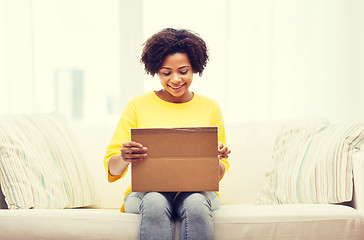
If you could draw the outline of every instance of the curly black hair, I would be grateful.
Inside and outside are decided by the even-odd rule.
[[[178,53],[186,53],[188,56],[194,73],[199,73],[200,77],[203,71],[206,66],[208,59],[208,52],[206,44],[202,38],[198,34],[186,29],[179,29],[167,28],[151,36],[144,44],[143,51],[141,57],[141,62],[144,63],[145,68],[145,72],[150,74],[153,76],[158,73],[166,57],[173,54]]]

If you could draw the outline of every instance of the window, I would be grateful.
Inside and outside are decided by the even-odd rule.
[[[100,0],[86,1],[76,1],[41,0],[33,1],[9,1],[1,2],[0,8],[2,19],[0,23],[1,42],[0,49],[0,65],[5,68],[0,68],[1,85],[6,87],[1,87],[1,113],[47,112],[60,111],[72,120],[85,120],[93,122],[103,121],[120,115],[120,38],[119,1],[115,0],[104,1]]]

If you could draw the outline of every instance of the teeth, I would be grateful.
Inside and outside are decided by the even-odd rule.
[[[181,88],[183,85],[182,86],[176,87],[169,86],[172,88],[176,90]]]

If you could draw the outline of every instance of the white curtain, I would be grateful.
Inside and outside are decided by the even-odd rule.
[[[15,108],[25,112],[31,112],[35,110],[34,66],[32,43],[31,1],[21,1],[17,0],[13,1],[0,0],[0,113],[13,113]]]
[[[214,0],[186,1],[182,4],[178,1],[156,0],[154,1],[144,1],[144,38],[165,27],[189,28],[199,33],[206,41],[210,50],[210,62],[202,78],[194,81],[192,87],[196,91],[212,97],[219,102],[228,121],[263,121],[287,118],[310,117],[325,117],[332,121],[339,121],[364,119],[363,103],[364,75],[363,71],[364,61],[364,1],[328,0],[300,0],[296,1],[282,0],[228,0],[224,1]],[[157,85],[150,85],[151,79],[147,77],[145,81],[146,88],[157,88],[158,80],[152,80]]]
[[[103,122],[112,117],[112,122],[120,113],[120,78],[120,60],[121,52],[120,29],[120,2],[116,0],[103,1],[99,0],[0,0],[0,114],[13,114],[33,112],[43,112],[60,111],[72,120],[82,120],[90,122]]]
[[[325,117],[333,121],[340,121],[357,119],[364,119],[363,103],[364,77],[363,71],[364,61],[364,5],[363,1],[327,0],[318,1],[312,0],[298,1],[276,0],[268,0],[248,1],[232,0],[227,2],[227,31],[228,35],[227,48],[227,70],[228,78],[227,105],[229,119],[238,119],[259,120],[319,116]]]
[[[116,119],[125,103],[131,96],[160,87],[159,80],[144,75],[139,60],[143,42],[152,34],[166,27],[187,28],[197,32],[206,40],[210,51],[210,60],[202,78],[196,76],[192,87],[193,91],[212,97],[219,103],[223,111],[226,121],[262,121],[287,118],[321,116],[333,121],[362,120],[364,116],[363,106],[364,100],[364,2],[360,0],[299,0],[295,1],[285,0],[194,0],[174,1],[168,0],[110,1],[106,4],[100,0],[85,1],[57,0],[0,0],[0,113],[16,113],[40,111],[51,111],[54,106],[54,68],[65,66],[85,71],[84,99],[85,119],[103,122],[105,115],[113,115]]]

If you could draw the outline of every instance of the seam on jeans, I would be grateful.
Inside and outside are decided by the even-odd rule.
[[[219,196],[214,192],[214,197],[211,198],[211,200],[212,200],[217,197]]]
[[[214,196],[210,198],[209,193],[211,192],[203,192],[203,194],[200,194],[204,197],[205,201],[205,204],[207,204],[207,206],[211,211],[212,207],[212,202],[215,197],[216,196]]]
[[[216,195],[211,201],[211,212],[215,211],[216,210],[220,209],[220,200],[217,194]],[[217,199],[217,203],[215,203],[215,207],[214,205],[215,208],[213,210],[213,201],[216,197]]]
[[[142,232],[142,221],[144,213],[143,206],[142,208],[143,204],[143,199],[141,199],[142,202],[140,206],[141,210],[140,208],[140,216],[141,214],[140,218],[140,222],[139,235],[139,240],[141,240]]]
[[[188,232],[188,224],[189,226],[188,222],[189,224],[188,217],[188,216],[184,201],[183,202],[183,208],[185,213],[186,223],[185,231],[186,235],[186,240],[189,239]]]
[[[135,198],[139,198],[141,201],[142,199],[143,198],[138,195],[132,196],[131,197],[130,192],[128,195],[124,197],[124,201],[125,203],[127,199]]]
[[[207,202],[207,206],[211,211],[212,206],[212,202],[213,198],[214,197],[210,198],[206,195],[207,196],[204,196],[206,204]]]
[[[174,226],[172,226],[172,219],[170,216],[170,222],[169,220],[170,226],[170,227],[172,235],[172,239],[174,239]]]
[[[173,204],[174,206],[173,200],[174,200],[171,195],[171,192],[169,192],[166,194],[170,201],[169,202],[167,198],[166,201],[167,199],[167,204],[171,204],[172,206],[172,211],[170,212],[169,213],[169,219],[170,227],[172,235],[172,239],[174,239],[175,228],[174,230],[175,225],[172,225],[173,216]],[[167,207],[166,205],[166,209],[168,206],[168,211],[170,210],[168,205]]]

